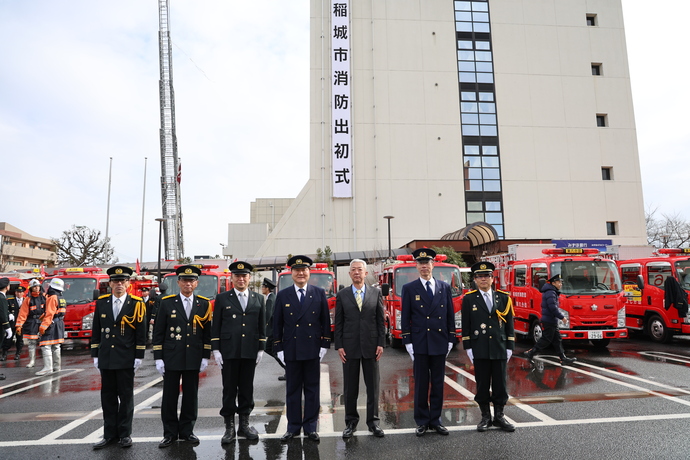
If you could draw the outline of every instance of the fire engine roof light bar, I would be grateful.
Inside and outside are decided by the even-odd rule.
[[[542,253],[546,255],[590,255],[597,254],[601,251],[595,248],[550,248],[546,249],[542,249]]]
[[[690,254],[690,248],[661,248],[656,251],[660,254]]]

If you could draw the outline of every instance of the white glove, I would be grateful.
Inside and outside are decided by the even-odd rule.
[[[157,371],[163,376],[165,372],[165,368],[164,361],[161,359],[156,359],[155,362]]]
[[[14,321],[15,319],[14,315],[11,313],[9,313],[9,321]]]
[[[279,351],[278,353],[277,351],[277,356],[280,361],[285,365],[284,355],[284,351]]]
[[[213,350],[213,352],[214,358],[219,367],[222,369],[223,361],[222,355],[220,351],[218,350]]]
[[[5,331],[6,335],[6,338],[9,339],[12,337],[12,330],[11,328],[7,328]]]
[[[413,362],[414,360],[414,353],[413,344],[409,343],[405,345],[406,349],[410,356]]]
[[[94,366],[97,370],[98,369],[98,365],[99,359],[98,357],[94,357],[93,360]]]
[[[259,350],[257,354],[256,364],[258,365],[262,359],[263,357],[264,352],[263,350]]]
[[[208,359],[204,358],[202,358],[199,373],[204,372],[208,365]]]
[[[448,345],[448,351],[446,356],[448,356],[453,347],[453,343],[449,342]]]
[[[474,359],[473,354],[473,350],[471,349],[467,349],[466,352],[471,363],[473,363]]]
[[[134,363],[134,370],[136,373],[136,371],[141,365],[143,360],[135,358]]]
[[[321,349],[320,347],[319,357],[320,363],[324,357],[325,356],[328,349],[322,347]]]
[[[510,360],[513,352],[513,350],[507,349],[507,363]]]

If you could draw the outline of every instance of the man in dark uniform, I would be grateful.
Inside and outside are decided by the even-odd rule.
[[[101,400],[104,422],[104,439],[93,445],[93,449],[100,449],[117,442],[124,448],[132,446],[131,434],[134,409],[133,397],[134,373],[141,364],[145,352],[146,316],[145,307],[140,297],[128,295],[127,291],[133,270],[124,266],[113,266],[107,270],[110,280],[111,293],[99,297],[95,307],[91,343],[91,355],[94,360],[94,366],[101,372]]]
[[[261,289],[262,289],[262,293],[265,297],[266,313],[265,312],[266,322],[266,352],[273,357],[278,364],[285,370],[285,366],[283,362],[279,360],[276,353],[273,348],[273,309],[275,301],[275,294],[273,291],[276,286],[274,282],[268,278],[264,278]],[[284,373],[278,377],[278,380],[285,381],[285,375]]]
[[[11,340],[12,336],[12,330],[10,327],[8,308],[8,302],[6,296],[10,283],[9,278],[4,277],[0,279],[0,349],[3,345],[5,340]],[[0,374],[0,380],[4,380],[5,378],[4,374]]]
[[[159,444],[159,448],[169,447],[177,439],[197,445],[200,441],[193,431],[198,412],[198,396],[199,374],[206,369],[211,351],[211,328],[212,308],[209,299],[194,294],[201,271],[198,267],[191,265],[183,265],[176,269],[177,278],[180,294],[165,296],[161,301],[154,326],[153,349],[156,368],[164,378],[163,396],[161,406],[161,417],[164,429],[164,438]],[[180,413],[178,418],[177,407],[180,389],[180,380],[182,384],[182,400]]]
[[[142,301],[144,302],[146,309],[147,338],[147,344],[151,343],[152,339],[153,329],[153,322],[151,317],[156,301],[155,295],[151,295],[151,291],[149,287],[145,286],[141,288],[142,294]]]
[[[221,440],[222,445],[234,442],[236,435],[251,440],[258,440],[258,433],[255,428],[249,426],[249,417],[254,407],[253,393],[255,369],[263,357],[265,346],[265,314],[264,297],[248,289],[253,266],[243,261],[236,261],[229,266],[234,288],[218,295],[215,302],[212,335],[212,347],[215,360],[221,367],[223,387],[222,406],[220,413],[224,420],[226,430]],[[235,413],[239,414],[239,427],[235,432]]]
[[[349,275],[352,281],[352,285],[339,291],[336,298],[335,325],[334,339],[335,347],[343,364],[343,372],[346,428],[343,432],[343,438],[352,438],[360,418],[357,409],[361,367],[363,373],[367,396],[367,411],[366,424],[375,437],[384,437],[384,432],[379,425],[378,407],[379,395],[379,363],[385,343],[385,326],[383,298],[380,290],[372,286],[366,286],[365,281],[368,273],[366,262],[360,259],[353,259],[350,263]]]
[[[286,364],[286,399],[288,426],[286,432],[281,438],[281,442],[286,442],[299,435],[302,429],[310,441],[319,442],[319,436],[316,430],[320,406],[320,363],[330,346],[330,319],[325,290],[308,284],[310,275],[309,268],[313,263],[311,259],[300,254],[289,259],[287,264],[290,268],[294,284],[280,291],[277,295],[273,314],[274,318],[273,332],[274,340],[274,349],[279,359]],[[304,412],[302,412],[302,392],[304,392]]]
[[[441,417],[446,358],[456,340],[454,313],[450,287],[446,282],[433,278],[433,262],[436,252],[428,248],[419,248],[412,253],[417,262],[416,267],[420,277],[413,281],[404,285],[402,289],[401,332],[403,342],[413,361],[414,391],[414,416],[417,427],[415,432],[416,436],[423,436],[427,430],[431,429],[442,435],[448,435],[448,430],[441,424]]]
[[[8,305],[8,317],[11,329],[14,330],[16,327],[16,319],[18,318],[21,305],[23,303],[26,290],[23,286],[19,286],[14,290],[14,295],[10,295],[7,297]],[[22,334],[15,334],[15,344],[16,352],[13,360],[19,360],[23,346]],[[0,357],[0,361],[4,361],[7,357],[7,355],[12,345],[12,339],[6,340],[2,347],[2,351]]]
[[[492,424],[506,431],[514,431],[516,427],[505,419],[503,411],[508,399],[506,384],[506,366],[513,352],[515,340],[513,319],[514,315],[512,300],[506,292],[492,289],[494,265],[488,262],[477,262],[471,268],[478,289],[464,294],[462,305],[462,342],[470,360],[474,363],[477,391],[475,399],[480,408],[482,417],[476,431],[485,432]],[[491,401],[494,406],[494,418],[492,422],[490,408]]]
[[[570,364],[577,360],[566,356],[559,331],[558,321],[565,319],[559,308],[559,300],[560,292],[563,282],[560,274],[556,274],[547,280],[540,290],[542,294],[541,309],[541,322],[543,334],[532,349],[528,350],[525,354],[529,361],[533,363],[533,358],[535,354],[540,352],[552,345],[559,355],[562,364]]]

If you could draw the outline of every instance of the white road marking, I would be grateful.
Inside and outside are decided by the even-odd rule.
[[[640,355],[652,357],[665,360],[666,361],[674,361],[683,363],[690,364],[690,357],[687,356],[674,354],[670,353],[653,351],[647,352],[639,352]]]
[[[320,402],[321,408],[318,421],[318,431],[320,435],[334,432],[333,412],[332,408],[330,384],[330,376],[328,364],[320,364]],[[279,439],[287,430],[288,423],[286,413],[287,409],[285,405],[276,430],[276,434]],[[267,434],[261,436],[271,436]]]
[[[63,369],[57,373],[49,374],[51,377],[47,379],[43,376],[39,376],[11,383],[0,387],[3,392],[0,396],[0,399],[16,394],[27,391],[38,386],[49,384],[52,382],[60,379],[83,371],[85,369]],[[5,389],[15,387],[33,381],[38,381],[38,382],[30,385],[24,386],[12,391],[4,392]]]

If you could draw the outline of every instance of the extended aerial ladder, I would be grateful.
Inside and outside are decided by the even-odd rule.
[[[169,0],[159,0],[159,53],[160,75],[159,89],[160,97],[160,124],[161,183],[165,260],[179,260],[184,256],[180,185],[180,167],[177,152],[177,142],[175,126],[175,113],[172,62],[172,43],[170,38],[169,19]]]

